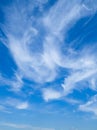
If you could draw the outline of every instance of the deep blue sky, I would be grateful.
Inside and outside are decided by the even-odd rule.
[[[65,0],[0,0],[0,130],[58,130],[97,130],[97,1],[95,0],[71,0],[73,1]]]

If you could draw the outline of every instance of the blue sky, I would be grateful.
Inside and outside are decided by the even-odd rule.
[[[97,130],[97,35],[97,0],[71,0],[73,1],[65,0],[0,0],[0,130],[68,130]]]

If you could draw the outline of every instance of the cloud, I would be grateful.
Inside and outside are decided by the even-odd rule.
[[[6,98],[4,102],[1,102],[1,104],[2,104],[6,107],[4,108],[8,107],[12,107],[16,109],[23,110],[29,109],[30,106],[28,102],[27,101],[23,101],[19,99],[11,98]]]
[[[58,98],[62,97],[62,93],[59,92],[55,90],[49,88],[47,89],[43,89],[43,97],[45,101],[53,100],[56,99],[60,99]]]
[[[4,32],[8,39],[7,46],[9,49],[17,65],[20,72],[23,76],[24,77],[28,78],[37,82],[49,82],[55,79],[57,75],[56,69],[56,65],[60,65],[65,67],[67,65],[62,65],[61,62],[64,57],[60,53],[61,50],[58,48],[60,48],[59,42],[57,45],[55,44],[58,39],[60,43],[60,37],[58,37],[58,35],[60,36],[64,35],[61,33],[63,29],[66,32],[68,26],[70,29],[70,24],[72,24],[76,22],[81,17],[81,10],[83,10],[82,6],[81,1],[77,2],[76,0],[73,0],[72,3],[65,0],[64,0],[56,2],[56,3],[50,10],[46,15],[46,17],[36,18],[35,17],[33,13],[34,8],[40,4],[40,2],[43,7],[43,3],[39,1],[38,0],[36,5],[34,2],[33,6],[31,3],[33,3],[30,0],[27,6],[25,6],[25,1],[23,1],[23,3],[13,3],[10,8],[6,9],[5,14],[5,20],[4,29],[5,27],[6,31],[2,28]],[[39,24],[39,22],[45,25],[41,27],[45,30],[48,30],[46,35],[41,36],[41,32]],[[43,40],[42,40],[40,44],[38,37],[42,37]],[[38,49],[39,47],[42,51],[42,46],[43,48],[43,52],[38,52],[40,51]],[[36,27],[32,24],[36,21]],[[30,6],[31,5],[28,11],[29,4]],[[32,15],[30,15],[30,14],[32,10]],[[56,38],[55,34],[58,34]],[[65,9],[64,6],[67,5]],[[36,48],[35,49],[36,46],[40,46]],[[60,14],[58,13],[61,12]]]
[[[7,80],[7,84],[5,81],[5,84],[12,85],[12,90],[17,91],[21,89],[24,83],[22,79],[26,79],[38,83],[43,84],[54,81],[60,77],[59,72],[60,68],[63,70],[64,76],[65,74],[64,70],[70,71],[68,75],[64,77],[63,82],[59,85],[62,91],[58,91],[52,87],[51,89],[46,88],[42,91],[43,93],[43,97],[46,101],[54,99],[59,99],[70,94],[74,90],[79,88],[78,83],[87,81],[89,85],[87,86],[91,89],[96,90],[96,85],[97,70],[96,53],[94,53],[95,49],[84,46],[80,51],[75,49],[71,45],[67,47],[66,39],[66,35],[69,29],[75,25],[81,18],[88,16],[94,15],[97,10],[96,1],[92,2],[88,0],[83,1],[81,0],[74,0],[70,1],[64,0],[59,0],[55,2],[55,4],[48,9],[44,11],[45,4],[49,2],[47,0],[43,2],[39,0],[33,2],[30,0],[27,2],[24,0],[21,2],[19,1],[11,3],[9,7],[5,8],[5,21],[1,27],[6,37],[7,41],[3,37],[4,44],[9,50],[18,68],[15,72],[15,77],[17,78],[12,81]],[[22,108],[27,108],[27,103],[17,103],[17,108],[21,109]],[[35,15],[35,10],[37,7],[37,15]],[[11,106],[15,107],[13,100]],[[4,82],[5,80],[3,77],[2,81]]]
[[[4,105],[0,105],[0,111],[8,114],[11,114],[12,112],[7,110],[7,109]]]
[[[75,18],[76,20],[79,16],[80,10],[80,6],[81,8],[80,3],[81,1],[78,2],[74,0],[70,3],[69,1],[64,0],[56,2],[56,4],[52,7],[51,8],[48,14],[44,19],[44,21],[45,25],[49,28],[47,28],[50,32],[52,34],[56,35],[60,35],[60,32],[64,29],[65,32],[68,26],[69,28],[70,26],[71,21],[75,21]],[[67,5],[65,9],[64,6],[66,5]]]
[[[93,2],[87,0],[83,1],[82,0],[76,1],[78,0],[72,0],[72,2],[65,0],[60,0],[62,1],[57,1],[55,5],[52,7],[51,7],[49,12],[44,19],[44,23],[47,28],[48,32],[52,34],[53,35],[57,35],[58,39],[60,37],[62,37],[62,31],[66,33],[70,27],[74,25],[77,21],[78,20],[82,18],[91,14],[95,13],[96,9],[97,11],[97,6],[95,5],[96,1],[96,0]]]
[[[86,112],[91,112],[95,114],[96,116],[97,114],[97,95],[94,96],[87,102],[86,103],[79,106],[79,110]]]
[[[12,79],[9,79],[5,77],[1,74],[0,75],[0,83],[1,87],[2,85],[6,87],[9,91],[12,91],[16,93],[20,91],[21,91],[21,89],[24,83],[23,82],[21,74],[20,74],[16,72],[14,73],[14,77],[10,78]]]
[[[97,10],[97,5],[96,7],[97,1],[95,0],[92,2],[92,0],[85,0],[84,3],[86,7],[90,10],[94,11]]]
[[[31,125],[22,124],[10,123],[2,122],[4,123],[0,123],[1,127],[2,126],[13,128],[20,129],[24,129],[33,130],[31,129],[36,130],[56,130],[52,128],[47,128],[35,127]]]
[[[85,87],[81,85],[81,83],[86,82],[87,82],[87,88],[89,88],[95,91],[97,90],[96,83],[97,71],[96,67],[96,63],[95,58],[97,57],[93,57],[91,53],[91,56],[89,57],[90,54],[88,54],[88,57],[84,55],[84,58],[83,55],[81,56],[77,59],[77,58],[75,59],[71,58],[71,61],[70,59],[68,63],[67,61],[68,65],[68,69],[72,69],[72,70],[69,75],[68,74],[66,78],[65,76],[64,82],[60,85],[63,89],[61,92],[61,90],[57,91],[52,89],[52,91],[47,88],[46,87],[44,92],[43,90],[43,96],[46,101],[46,97],[48,100],[52,100],[60,98],[69,95],[67,94],[73,93],[74,90],[77,89],[75,90],[82,88],[83,88]],[[57,96],[52,96],[52,95],[56,95]],[[50,97],[51,95],[51,99]]]
[[[75,87],[77,84],[78,83],[85,81],[89,80],[87,79],[93,76],[96,77],[94,76],[97,72],[96,68],[92,69],[91,67],[91,70],[89,69],[90,70],[86,69],[82,69],[78,71],[73,72],[72,74],[65,79],[64,84],[62,84],[62,86],[64,89],[64,95],[66,95],[71,92],[72,92],[73,89],[76,89],[76,87]],[[87,87],[91,87],[89,88],[94,89],[94,87],[88,85]]]
[[[80,104],[81,102],[81,101],[76,99],[70,98],[65,97],[64,100],[69,103],[75,105],[76,104]]]

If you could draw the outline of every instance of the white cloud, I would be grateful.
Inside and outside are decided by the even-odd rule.
[[[32,81],[34,81],[40,83],[51,82],[53,81],[59,76],[57,71],[59,67],[62,67],[62,69],[66,69],[71,70],[70,74],[65,78],[62,85],[60,83],[60,87],[63,88],[63,92],[51,89],[47,89],[43,90],[43,96],[46,101],[53,99],[57,99],[63,96],[66,96],[76,88],[77,83],[84,81],[88,81],[88,83],[91,79],[91,86],[89,85],[90,88],[96,90],[95,83],[96,83],[97,71],[96,57],[94,53],[91,54],[87,48],[84,49],[79,52],[78,51],[74,51],[73,48],[69,47],[70,48],[65,48],[66,49],[67,53],[63,50],[62,45],[63,43],[65,47],[66,47],[65,42],[66,42],[64,37],[65,37],[68,30],[69,29],[81,18],[94,13],[97,9],[96,5],[95,3],[88,0],[86,0],[82,2],[82,0],[74,0],[70,1],[66,0],[60,0],[56,2],[55,3],[50,9],[51,10],[46,10],[43,14],[38,17],[33,15],[33,9],[41,6],[42,9],[44,3],[41,1],[35,1],[31,2],[30,0],[26,6],[25,2],[27,1],[23,0],[25,1],[22,3],[13,3],[9,8],[5,10],[5,21],[4,26],[1,27],[5,34],[7,38],[7,43],[5,43],[11,53],[14,60],[15,61],[18,68],[17,73],[19,72],[19,77],[17,74],[16,76],[16,80],[12,81],[13,82],[8,81],[7,83],[13,85],[12,89],[16,91],[20,89],[22,89],[21,88],[23,84],[22,78],[26,78]],[[26,108],[28,106],[25,103],[20,105],[17,103],[18,108],[22,108],[22,107]],[[45,33],[46,32],[44,35],[43,31],[43,29]],[[14,106],[14,104],[11,105]],[[92,49],[91,47],[90,50]]]
[[[89,84],[87,84],[87,88],[89,88],[96,91],[97,90],[96,83],[97,72],[96,65],[96,61],[93,60],[96,59],[92,57],[92,53],[90,57],[86,57],[85,58],[85,54],[83,59],[82,55],[78,60],[77,58],[76,61],[72,61],[74,60],[76,60],[72,58],[72,60],[71,59],[68,63],[67,61],[68,65],[67,68],[69,69],[71,68],[72,70],[70,74],[65,78],[63,84],[61,84],[61,85],[63,89],[63,91],[62,91],[56,92],[58,91],[51,89],[54,91],[50,92],[50,90],[48,88],[43,91],[43,96],[45,100],[51,100],[58,99],[62,97],[66,96],[71,93],[72,93],[74,89],[79,89],[83,87],[84,86],[79,85],[81,86],[77,85],[82,82],[86,82],[85,81]],[[89,56],[91,54],[87,55]]]
[[[28,78],[37,82],[44,82],[51,81],[55,79],[57,75],[56,69],[56,65],[54,64],[60,65],[65,67],[67,65],[62,65],[61,61],[63,60],[64,56],[60,55],[60,47],[59,43],[56,46],[56,42],[60,41],[60,37],[58,37],[58,35],[60,36],[64,35],[60,32],[63,30],[66,31],[68,26],[68,28],[70,28],[70,24],[72,24],[76,22],[81,16],[82,18],[82,13],[80,12],[84,9],[83,8],[80,0],[79,2],[75,0],[71,2],[64,0],[56,2],[56,3],[50,10],[46,15],[48,15],[44,18],[45,17],[38,18],[35,19],[33,13],[31,17],[29,17],[30,11],[34,12],[33,11],[34,7],[38,6],[40,3],[38,0],[36,5],[34,2],[29,1],[29,2],[28,6],[25,6],[25,2],[21,4],[22,3],[17,3],[18,6],[19,4],[19,9],[14,2],[13,4],[12,4],[10,9],[9,9],[5,11],[6,17],[5,25],[4,25],[6,29],[5,34],[7,36],[8,40],[7,46],[11,52],[20,72],[23,76]],[[44,26],[44,30],[48,30],[48,31],[47,35],[43,37],[44,41],[45,42],[41,41],[43,45],[44,48],[42,53],[38,52],[37,48],[35,48],[33,52],[32,50],[33,46],[38,45],[42,50],[42,46],[39,45],[39,39],[36,38],[41,36],[40,35],[41,30],[36,28],[36,27],[33,26],[33,21],[36,20],[36,26],[40,27],[38,21],[47,26]],[[58,34],[56,39],[55,34],[53,36],[52,33]],[[67,4],[66,8],[63,7]],[[43,3],[41,1],[41,7]],[[29,10],[28,11],[29,4],[30,6]],[[33,2],[32,7],[31,6],[31,2],[32,4]],[[47,40],[48,38],[49,36],[49,40]],[[69,61],[64,61],[67,62]],[[48,29],[47,28],[48,25]]]
[[[2,75],[0,75],[0,84],[1,86],[4,85],[6,86],[4,87],[9,86],[7,89],[10,91],[16,92],[16,93],[20,91],[24,83],[23,83],[21,74],[18,74],[17,71],[14,75],[14,77],[10,79],[7,78]]]
[[[51,34],[57,35],[57,37],[60,36],[60,32],[61,34],[62,36],[62,34],[61,30],[62,32],[64,29],[64,33],[65,32],[73,25],[77,22],[77,20],[81,18],[91,14],[94,13],[95,13],[96,9],[97,11],[97,6],[94,4],[97,3],[96,0],[94,2],[87,0],[84,1],[80,0],[73,0],[71,1],[63,0],[59,1],[61,0],[57,1],[55,5],[52,7],[51,8],[47,16],[47,13],[46,16],[44,19],[44,24],[48,27],[47,30],[49,30]]]
[[[54,99],[58,99],[63,95],[61,93],[55,90],[48,88],[49,89],[44,89],[43,92],[43,97],[45,101],[54,100]]]
[[[11,112],[6,110],[6,108],[2,105],[0,105],[0,111],[7,113],[11,113]]]
[[[19,104],[18,104],[16,108],[19,109],[27,109],[29,106],[27,102],[23,102]]]
[[[90,0],[85,0],[84,3],[85,5],[88,9],[93,11],[97,10],[97,1],[95,0],[94,1]]]
[[[25,109],[29,109],[30,106],[28,102],[27,101],[23,101],[18,99],[12,98],[8,98],[4,101],[4,105],[7,106],[15,108],[21,110]]]
[[[94,96],[87,102],[86,103],[79,106],[79,110],[86,112],[91,112],[95,114],[96,116],[97,114],[97,95]]]
[[[76,99],[70,98],[65,97],[64,100],[69,103],[75,105],[76,104],[80,104],[81,102],[81,101]]]
[[[8,114],[11,114],[12,112],[7,110],[7,109],[4,105],[0,105],[0,111]]]
[[[35,127],[31,125],[21,124],[12,123],[8,122],[9,123],[4,122],[2,123],[0,123],[0,125],[7,127],[20,129],[24,129],[33,130],[31,129],[36,130],[56,130],[52,128],[47,128]]]
[[[61,32],[64,28],[65,32],[66,30],[68,26],[69,28],[71,21],[75,21],[75,18],[76,20],[79,16],[80,11],[81,7],[80,5],[80,1],[78,2],[74,0],[72,0],[72,2],[65,0],[60,0],[62,1],[58,1],[53,7],[52,6],[48,14],[44,19],[44,21],[45,25],[49,28],[47,28],[50,32],[52,34],[58,35],[60,34],[60,30]]]
[[[64,95],[66,95],[72,91],[74,89],[76,89],[77,82],[78,83],[88,80],[88,78],[89,78],[96,74],[97,72],[96,68],[92,69],[92,67],[90,71],[90,69],[86,69],[82,70],[84,69],[77,71],[73,72],[72,74],[65,79],[64,84],[62,84],[62,86],[64,89]],[[92,89],[94,89],[94,87],[90,86],[86,86],[89,87]]]

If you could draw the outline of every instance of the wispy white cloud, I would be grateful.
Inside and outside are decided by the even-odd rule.
[[[55,5],[52,7],[51,8],[49,12],[44,19],[44,23],[47,28],[48,31],[49,29],[49,33],[51,33],[53,35],[57,35],[58,38],[62,37],[62,32],[63,32],[67,33],[65,32],[73,25],[81,18],[91,14],[95,13],[96,9],[97,11],[97,6],[95,5],[96,1],[92,2],[88,0],[82,1],[83,0],[76,1],[78,0],[72,0],[71,2],[66,0],[60,0],[62,1],[57,1]]]
[[[30,104],[26,101],[23,101],[19,99],[11,98],[7,98],[5,99],[3,100],[5,101],[1,101],[1,103],[5,108],[9,107],[13,107],[13,108],[21,110],[25,110],[30,108]]]
[[[59,54],[59,50],[58,48],[60,47],[59,42],[57,46],[55,44],[58,38],[56,40],[56,36],[52,35],[53,31],[61,35],[62,36],[61,30],[62,32],[62,30],[66,31],[67,29],[65,28],[69,27],[70,29],[69,23],[73,23],[72,21],[76,22],[75,21],[80,18],[79,15],[81,15],[82,5],[81,6],[81,1],[77,2],[78,1],[73,0],[72,3],[65,0],[62,0],[62,1],[55,2],[57,3],[52,7],[51,6],[50,12],[48,12],[46,17],[41,18],[34,18],[33,13],[32,14],[30,18],[29,16],[30,12],[27,10],[27,6],[23,3],[17,3],[17,5],[19,4],[19,8],[17,8],[16,4],[11,5],[11,7],[6,13],[5,11],[6,16],[5,27],[7,31],[5,33],[8,39],[8,47],[11,52],[20,72],[21,72],[23,76],[39,82],[51,81],[55,79],[56,75],[56,65],[54,64],[60,65],[62,66],[61,62],[63,57],[65,57]],[[36,38],[41,36],[40,35],[41,30],[37,29],[38,24],[40,24],[37,22],[44,22],[45,26],[44,30],[47,30],[47,26],[49,26],[48,28],[48,32],[47,36],[44,36],[44,42],[42,43],[44,48],[42,53],[40,53],[37,49],[37,48],[32,51],[33,45],[35,45],[34,41],[35,43],[36,41],[36,45],[41,47],[42,50],[42,46],[38,45],[40,40]],[[33,12],[34,6],[34,4],[36,8],[36,4],[35,3],[31,6],[29,10]],[[36,20],[36,27],[33,26],[33,21]],[[61,11],[61,14],[57,13]],[[65,9],[64,6],[67,5]],[[31,4],[30,2],[28,5]],[[37,5],[38,7],[38,2]]]
[[[69,103],[73,105],[78,104],[82,103],[81,102],[81,101],[73,98],[69,98],[65,97],[64,100]]]
[[[7,38],[7,42],[3,44],[5,44],[8,48],[18,68],[17,73],[19,72],[19,76],[16,75],[17,82],[11,82],[12,86],[15,91],[22,88],[23,83],[22,78],[26,78],[33,81],[40,83],[53,82],[59,75],[58,70],[60,66],[63,70],[67,69],[71,71],[67,77],[64,77],[63,83],[59,85],[63,91],[59,91],[52,89],[45,88],[42,92],[43,92],[43,97],[46,101],[54,99],[58,99],[67,95],[77,88],[77,84],[84,81],[88,81],[92,85],[87,86],[96,91],[96,84],[95,86],[97,74],[96,54],[90,52],[91,48],[87,49],[86,47],[80,51],[76,51],[71,47],[67,47],[64,51],[62,47],[63,43],[65,48],[66,44],[65,37],[67,32],[79,19],[92,14],[97,10],[96,1],[92,2],[88,0],[83,1],[81,0],[71,0],[73,1],[62,0],[56,1],[54,5],[50,9],[43,12],[43,8],[44,4],[49,1],[43,2],[39,0],[31,2],[31,0],[26,4],[25,0],[21,3],[17,3],[13,2],[5,11],[5,21],[4,26],[1,27],[5,34]],[[37,16],[34,15],[34,10],[36,7],[41,15]],[[17,108],[28,107],[24,104],[23,104]],[[7,84],[10,84],[9,80]],[[14,106],[14,104],[11,105]]]
[[[8,99],[6,103],[11,106],[17,109],[28,109],[29,107],[29,103],[25,101],[21,101],[16,99]]]
[[[85,70],[82,69],[81,71],[77,71],[73,72],[70,76],[67,76],[69,77],[65,79],[64,84],[62,84],[62,86],[64,89],[64,94],[66,95],[72,91],[73,89],[77,89],[75,87],[77,83],[82,82],[86,80],[88,80],[88,78],[89,78],[97,73],[97,71],[94,67],[93,71],[92,69],[90,70],[85,69]],[[92,89],[95,89],[93,88],[95,87],[91,88],[93,87],[91,86],[86,86],[89,87]]]
[[[84,4],[89,10],[96,11],[97,9],[97,5],[96,7],[97,1],[96,0],[92,1],[93,0],[85,0],[84,3]]]
[[[65,32],[67,28],[71,26],[69,25],[73,23],[70,21],[73,21],[74,23],[75,19],[77,19],[79,17],[80,13],[81,6],[81,2],[80,0],[78,1],[73,0],[70,4],[70,1],[62,0],[63,1],[59,1],[52,7],[51,8],[48,14],[44,19],[44,21],[45,25],[49,28],[47,28],[50,32],[51,34],[60,35],[60,32],[64,29]],[[66,4],[67,6],[64,8],[64,7]]]
[[[14,77],[13,77],[10,79],[9,79],[5,77],[1,74],[0,75],[0,83],[1,87],[3,84],[5,87],[9,86],[7,89],[10,91],[12,91],[16,93],[20,91],[21,91],[21,89],[24,83],[23,83],[21,74],[18,74],[17,71],[14,75]]]
[[[12,112],[7,110],[7,109],[4,105],[0,105],[0,111],[8,114],[11,114]]]
[[[61,93],[56,90],[54,90],[50,88],[46,89],[43,89],[43,97],[45,100],[46,101],[57,99],[60,99],[58,98],[62,97],[62,93]]]
[[[7,127],[20,129],[24,129],[33,130],[31,129],[36,130],[56,130],[53,128],[47,128],[35,127],[31,125],[21,124],[12,123],[8,122],[10,123],[2,122],[4,123],[0,123],[0,125]]]
[[[97,114],[97,95],[94,96],[87,102],[86,103],[79,106],[79,110],[86,112],[91,112],[95,114],[96,116]]]

